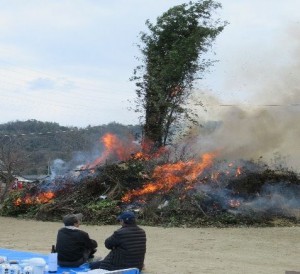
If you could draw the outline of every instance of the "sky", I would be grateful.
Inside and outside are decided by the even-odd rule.
[[[139,33],[146,30],[145,22],[148,18],[154,24],[156,18],[173,6],[185,2],[174,0],[113,0],[109,1],[81,0],[31,0],[27,1],[15,0],[6,1],[0,0],[0,123],[33,119],[41,121],[56,122],[60,125],[82,127],[118,122],[124,124],[138,124],[138,114],[128,109],[134,107],[135,85],[129,79],[133,74],[134,68],[139,64],[135,57],[140,56],[137,46],[140,42]],[[266,77],[270,78],[269,69],[294,61],[292,52],[297,41],[292,32],[299,28],[299,14],[300,2],[296,0],[283,1],[279,0],[221,0],[222,8],[215,16],[230,23],[215,41],[212,49],[215,59],[219,60],[211,70],[204,74],[205,79],[196,85],[201,98],[214,96],[223,104],[247,103],[262,84]],[[277,103],[263,100],[256,104]],[[261,75],[256,75],[259,68]]]

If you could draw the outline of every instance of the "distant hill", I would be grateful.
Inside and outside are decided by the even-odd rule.
[[[113,122],[106,125],[90,126],[83,128],[61,126],[57,123],[49,122],[43,122],[35,120],[30,120],[26,121],[16,121],[3,124],[0,124],[0,138],[17,138],[21,148],[22,154],[26,155],[26,164],[23,169],[22,173],[32,175],[47,174],[50,162],[56,159],[61,159],[64,161],[70,161],[76,152],[92,153],[99,144],[99,139],[106,133],[111,133],[120,136],[126,136],[131,135],[136,137],[141,135],[141,130],[139,125],[124,125]]]

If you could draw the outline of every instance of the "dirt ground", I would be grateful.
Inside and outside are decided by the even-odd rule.
[[[252,274],[256,273],[273,274],[282,274],[288,271],[300,271],[300,226],[295,227],[253,228],[227,228],[223,229],[213,228],[175,228],[143,227],[147,234],[147,251],[145,263],[146,267],[144,274],[186,274],[190,273],[197,274],[216,274],[220,273],[227,274]],[[51,245],[55,244],[56,234],[62,223],[56,222],[46,222],[0,217],[0,247],[10,249],[36,252],[46,254],[50,252]],[[104,257],[108,252],[103,243],[106,238],[120,226],[88,226],[83,224],[80,228],[88,232],[91,238],[97,240],[99,247],[96,255]]]

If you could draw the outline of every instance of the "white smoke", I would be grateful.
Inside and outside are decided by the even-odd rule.
[[[261,157],[270,163],[279,156],[285,160],[287,167],[300,171],[300,145],[298,139],[300,135],[300,57],[300,44],[299,40],[300,28],[293,26],[288,29],[284,36],[279,38],[273,44],[285,43],[284,51],[279,51],[279,47],[274,46],[274,51],[266,54],[265,59],[259,60],[253,57],[253,62],[244,63],[236,66],[235,77],[228,77],[227,87],[233,87],[236,80],[240,89],[238,99],[232,98],[229,104],[212,94],[200,97],[206,107],[207,111],[199,110],[199,114],[203,128],[193,128],[192,132],[197,149],[201,152],[212,150],[220,151],[220,156],[229,159],[257,159]],[[246,60],[252,60],[249,56]],[[214,130],[211,129],[214,124]]]

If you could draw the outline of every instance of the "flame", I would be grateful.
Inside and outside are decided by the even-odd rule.
[[[102,137],[102,141],[106,149],[104,155],[107,155],[115,153],[117,156],[119,160],[127,160],[129,157],[130,153],[132,150],[133,146],[127,146],[120,140],[115,135],[111,134],[107,134]]]
[[[22,201],[22,199],[21,198],[17,198],[15,202],[13,203],[17,206],[21,205]]]
[[[35,196],[30,196],[28,195],[22,198],[21,197],[17,198],[15,202],[13,203],[17,206],[19,206],[22,204],[30,205],[35,204],[42,204],[50,202],[55,196],[55,195],[53,192],[49,191],[47,192],[42,192]]]
[[[196,162],[195,160],[191,160],[186,162],[168,163],[161,166],[155,167],[152,177],[154,181],[147,184],[141,189],[133,190],[127,193],[122,199],[123,202],[129,202],[133,197],[148,194],[154,193],[159,191],[163,192],[167,192],[171,189],[177,184],[183,182],[191,183],[196,180],[199,175],[207,168],[212,165],[214,157],[216,156],[215,153],[207,153],[202,156],[201,162]]]
[[[138,152],[132,156],[134,157],[133,158],[138,160],[139,159],[143,160],[142,159],[148,160],[148,159],[142,152]]]
[[[242,172],[241,167],[238,167],[236,171],[235,177],[236,176],[237,178],[240,174],[241,175]]]
[[[149,140],[143,140],[143,142],[141,145],[141,150],[143,151],[139,151],[132,155],[132,158],[138,160],[145,160],[145,161],[153,159],[158,158],[164,154],[168,151],[167,147],[164,147],[156,148],[153,143]]]
[[[49,191],[47,192],[43,192],[39,194],[38,195],[36,198],[37,203],[46,203],[53,199],[55,196],[55,194],[53,192]]]
[[[129,140],[123,141],[125,140],[120,140],[116,135],[109,133],[107,133],[101,137],[101,141],[104,147],[104,151],[100,157],[99,157],[93,162],[84,166],[82,169],[90,169],[94,168],[98,165],[102,164],[109,158],[115,158],[118,160],[125,161],[129,159],[136,150],[137,152],[137,146],[138,145],[133,142],[133,138],[129,138]]]
[[[144,141],[142,147],[134,141],[132,136],[124,140],[119,139],[115,134],[107,133],[101,137],[101,141],[104,147],[104,150],[101,156],[97,158],[94,162],[88,164],[82,167],[82,169],[93,169],[97,166],[102,164],[108,159],[114,159],[122,161],[125,161],[131,158],[137,160],[149,160],[161,156],[167,150],[164,146],[154,151],[153,150],[153,143]]]

